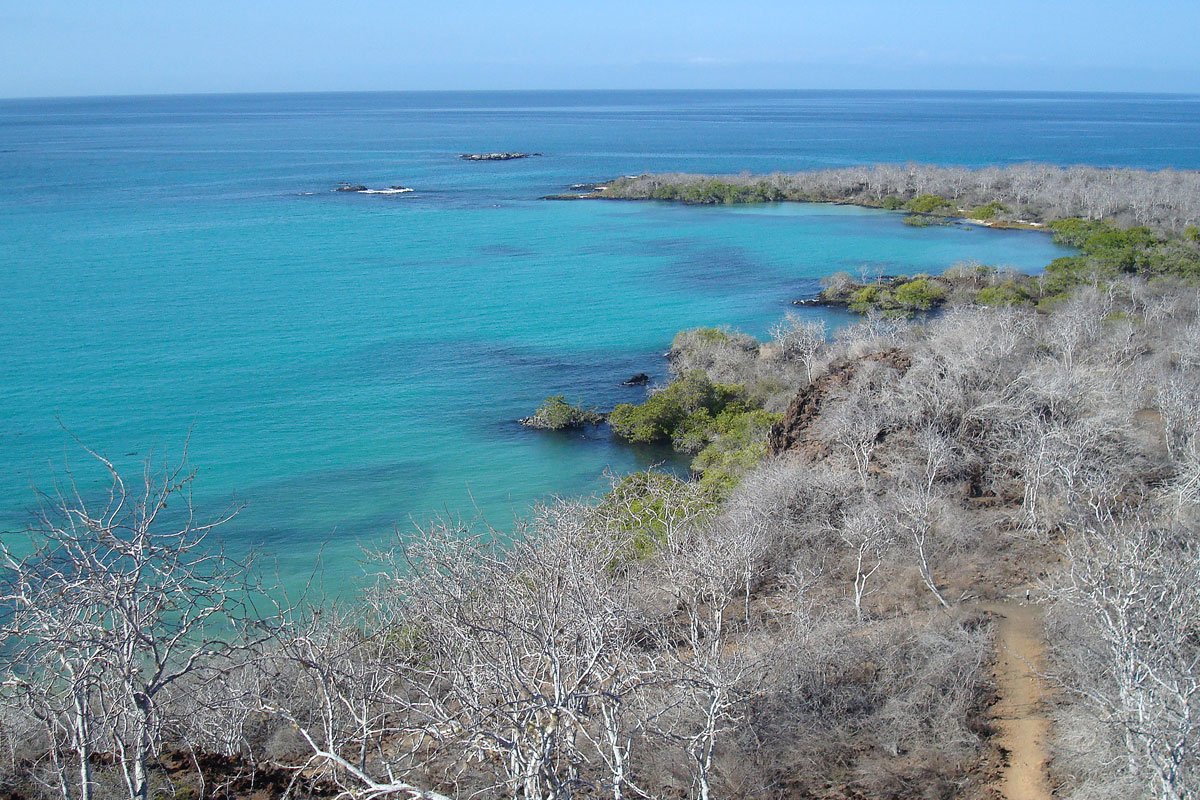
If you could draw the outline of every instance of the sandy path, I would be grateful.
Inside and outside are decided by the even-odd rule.
[[[980,608],[995,615],[997,654],[994,671],[999,700],[993,708],[998,730],[995,742],[1009,754],[998,789],[1006,800],[1051,800],[1052,795],[1046,773],[1047,756],[1050,722],[1041,706],[1047,691],[1042,680],[1035,672],[1041,665],[1044,630],[1041,611],[1034,605],[1014,600],[980,603]]]

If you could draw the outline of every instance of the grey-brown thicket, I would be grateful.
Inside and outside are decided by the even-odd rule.
[[[613,180],[597,196],[636,199],[659,199],[701,203],[794,200],[855,202],[881,206],[888,200],[911,201],[923,196],[945,202],[947,208],[980,209],[987,218],[1040,221],[1077,217],[1148,226],[1176,233],[1200,223],[1200,172],[1173,170],[1154,171],[1086,166],[1061,167],[1036,163],[975,169],[909,163],[867,165],[819,171],[757,175],[650,174]]]
[[[509,535],[444,523],[402,538],[372,560],[378,580],[355,604],[282,615],[269,642],[194,661],[220,669],[221,680],[181,679],[187,691],[165,692],[158,718],[174,722],[145,728],[149,792],[219,795],[222,779],[156,767],[166,749],[211,753],[291,775],[294,796],[405,797],[965,798],[986,796],[998,754],[989,749],[991,624],[976,602],[1031,588],[1050,608],[1051,679],[1058,688],[1052,776],[1062,797],[1195,798],[1200,787],[1199,573],[1195,535],[1200,491],[1200,298],[1191,287],[1132,281],[1082,290],[1049,315],[1029,308],[955,307],[921,324],[869,316],[830,339],[802,316],[784,321],[764,344],[733,332],[696,332],[676,338],[674,368],[747,387],[784,416],[768,437],[770,457],[719,501],[701,484],[654,472],[624,477],[598,502],[560,501],[541,508]],[[71,702],[73,684],[46,677],[34,708],[25,692],[26,666],[8,659],[2,698],[7,790],[79,797],[78,719],[97,725],[105,706]],[[95,795],[121,753],[90,739]],[[66,639],[46,656],[86,665],[91,646]]]

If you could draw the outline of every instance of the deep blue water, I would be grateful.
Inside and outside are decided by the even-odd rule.
[[[223,532],[235,549],[254,543],[279,558],[288,582],[307,571],[320,547],[333,574],[351,574],[358,547],[441,513],[479,515],[502,527],[539,497],[596,492],[606,470],[619,474],[665,458],[665,453],[619,446],[606,438],[525,431],[513,422],[551,393],[605,405],[642,396],[616,384],[638,370],[664,376],[663,352],[675,330],[724,323],[760,335],[823,275],[868,264],[894,272],[938,271],[963,258],[1036,270],[1061,252],[1041,233],[906,227],[895,214],[840,207],[685,208],[655,204],[557,203],[537,199],[574,183],[648,171],[772,171],[906,160],[974,165],[1027,161],[1200,168],[1200,97],[864,93],[503,92],[123,98],[0,101],[0,528],[23,526],[35,501],[32,486],[47,488],[69,459],[89,492],[96,476],[62,427],[129,468],[152,450],[177,455],[190,430],[198,505],[213,509],[234,498],[247,507]],[[540,151],[541,159],[466,164],[457,153],[495,150]],[[417,189],[395,196],[332,193],[339,181]]]

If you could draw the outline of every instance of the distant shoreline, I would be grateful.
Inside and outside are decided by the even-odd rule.
[[[546,199],[656,200],[691,205],[735,205],[778,202],[828,203],[906,212],[905,223],[919,227],[961,219],[984,227],[1039,230],[1063,219],[1106,220],[1120,226],[1142,226],[1167,235],[1184,233],[1200,223],[1200,170],[1157,170],[1080,166],[1064,167],[1034,163],[977,168],[878,163],[846,168],[770,174],[705,174],[667,173],[617,177],[603,183],[573,185],[573,192],[550,195]]]
[[[558,201],[599,200],[635,202],[661,202],[688,205],[719,205],[714,203],[689,203],[685,201],[646,197],[637,197],[609,194],[605,191],[607,186],[602,183],[581,194],[563,193],[544,196],[540,199]],[[1049,232],[1049,228],[1045,223],[1025,220],[991,220],[974,218],[969,216],[947,214],[945,215],[933,215],[944,221],[937,223],[943,225],[958,223],[1000,230],[1023,230],[1043,232]],[[794,199],[786,198],[777,200],[752,200],[721,204],[728,205],[786,204],[848,206],[883,211],[900,211],[904,213],[901,209],[889,209],[880,203],[862,200],[844,199]]]

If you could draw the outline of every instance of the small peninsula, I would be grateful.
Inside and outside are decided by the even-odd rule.
[[[668,173],[620,177],[597,184],[576,184],[570,193],[551,195],[547,199],[655,200],[694,205],[742,204],[772,202],[834,203],[905,212],[906,222],[917,226],[962,221],[990,227],[1043,229],[1051,221],[1070,218],[1102,220],[1121,226],[1143,226],[1181,234],[1200,221],[1200,172],[1170,169],[1157,171],[1085,166],[1060,167],[1044,163],[974,168],[911,164],[879,164],[803,172],[723,175]]]

